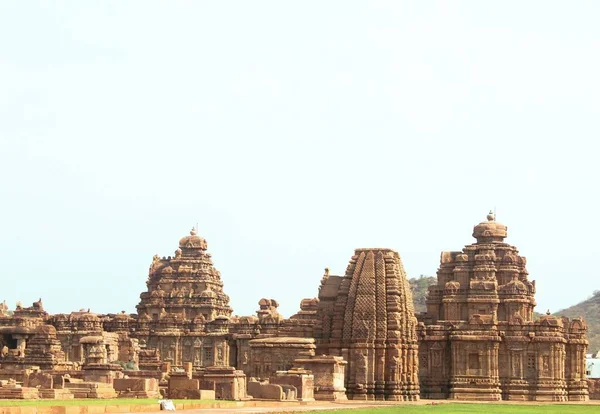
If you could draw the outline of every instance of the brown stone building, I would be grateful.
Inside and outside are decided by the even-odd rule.
[[[214,268],[205,240],[196,234],[193,228],[189,235],[181,239],[174,257],[159,258],[156,254],[150,267],[147,283],[148,290],[140,295],[141,300],[137,307],[138,312],[137,319],[132,321],[135,329],[131,334],[147,348],[158,348],[163,360],[175,365],[182,365],[189,362],[197,367],[206,366],[225,366],[234,365],[235,359],[231,360],[227,338],[232,310],[229,304],[229,297],[224,293],[220,273]]]
[[[533,314],[535,303],[535,281],[529,281],[525,258],[521,256],[516,248],[504,242],[507,235],[507,227],[495,221],[491,212],[486,221],[475,226],[473,236],[477,241],[460,251],[442,253],[440,266],[437,273],[438,283],[430,287],[427,303],[427,314],[418,316],[422,323],[419,327],[420,379],[422,396],[426,398],[439,398],[493,400],[579,401],[587,399],[587,383],[585,379],[586,326],[583,320],[556,317],[548,314],[534,321]]]
[[[111,378],[113,369],[142,369],[142,373],[127,372],[130,377],[162,378],[159,369],[191,367],[196,379],[238,389],[245,381],[244,376],[268,379],[311,368],[315,372],[316,396],[326,399],[350,398],[372,400],[414,400],[423,398],[548,400],[557,401],[587,399],[585,374],[586,324],[580,319],[569,320],[548,315],[533,321],[535,283],[529,281],[524,259],[514,247],[504,243],[506,228],[491,217],[474,228],[475,243],[458,252],[443,252],[436,285],[430,288],[426,313],[415,318],[410,288],[399,254],[391,249],[356,249],[343,276],[333,276],[326,269],[316,298],[301,300],[299,312],[287,319],[279,314],[277,300],[262,298],[255,316],[234,317],[219,273],[214,267],[205,241],[193,231],[181,240],[173,258],[154,256],[149,271],[146,292],[141,293],[136,315],[123,313],[102,315],[83,310],[66,314],[48,315],[39,300],[30,307],[19,306],[11,313],[5,305],[0,305],[0,380],[18,377],[23,370],[34,367],[77,375],[85,370],[99,378]],[[218,390],[217,395],[232,395]]]
[[[419,399],[418,370],[418,349],[416,331],[417,320],[414,316],[412,296],[399,254],[391,249],[357,249],[348,266],[345,276],[330,276],[327,272],[323,279],[319,293],[319,301],[314,336],[317,341],[317,353],[343,357],[349,363],[346,372],[346,385],[348,397],[353,399],[382,400],[415,400]]]

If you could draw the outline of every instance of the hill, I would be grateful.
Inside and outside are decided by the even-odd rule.
[[[415,314],[416,313],[426,312],[426,299],[428,290],[428,286],[437,283],[437,277],[421,275],[419,278],[410,278],[409,283],[411,288],[415,310]]]
[[[565,309],[555,312],[556,315],[570,317],[570,318],[580,316],[584,318],[588,326],[588,331],[587,335],[590,343],[588,350],[589,353],[597,353],[600,349],[600,291],[595,291],[593,296],[577,304]]]

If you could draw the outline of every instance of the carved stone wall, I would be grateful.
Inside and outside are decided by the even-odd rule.
[[[250,351],[250,359],[248,364],[243,364],[242,367],[248,376],[263,379],[268,379],[278,371],[287,371],[292,369],[295,360],[302,358],[308,358],[315,355],[315,350],[314,339],[310,338],[282,337],[272,337],[268,338],[262,338],[249,341]]]

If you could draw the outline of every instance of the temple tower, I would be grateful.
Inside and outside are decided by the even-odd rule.
[[[474,227],[473,236],[477,241],[459,251],[442,253],[437,275],[438,283],[429,287],[427,314],[418,316],[423,323],[419,325],[420,380],[422,396],[426,398],[445,398],[471,400],[525,400],[548,401],[586,400],[587,393],[582,366],[582,355],[587,344],[585,337],[586,324],[578,318],[572,321],[547,314],[534,322],[533,313],[535,305],[535,281],[529,281],[525,258],[521,256],[516,248],[504,242],[508,228],[496,221],[491,211],[486,220]]]
[[[419,400],[418,363],[418,351],[416,328],[411,292],[399,254],[391,249],[357,249],[347,268],[345,276],[330,276],[327,272],[323,278],[319,293],[319,301],[316,319],[315,336],[317,343],[317,354],[327,354],[344,357],[348,362],[346,373],[346,386],[348,397],[352,399],[377,400]]]
[[[445,252],[441,254],[440,266],[437,273],[438,283],[430,287],[427,302],[427,312],[434,320],[453,321],[467,321],[474,317],[478,317],[488,320],[506,321],[517,315],[525,321],[533,321],[535,282],[529,282],[525,258],[521,256],[515,247],[503,242],[507,234],[507,227],[495,221],[494,216],[491,211],[486,220],[474,227],[473,236],[477,241],[458,252]]]
[[[183,237],[179,242],[179,247],[175,252],[175,257],[165,257],[161,259],[156,254],[150,267],[147,283],[148,290],[140,295],[141,300],[137,307],[138,315],[157,321],[168,316],[175,322],[183,323],[199,319],[210,321],[220,316],[230,317],[232,310],[229,303],[229,298],[223,291],[223,284],[219,273],[213,266],[211,256],[207,251],[207,244],[206,240],[198,236],[196,230],[192,229],[189,236]]]

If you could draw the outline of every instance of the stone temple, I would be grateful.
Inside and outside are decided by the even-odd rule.
[[[437,274],[438,284],[430,287],[426,315],[420,315],[419,340],[421,393],[424,398],[442,398],[488,400],[578,401],[587,399],[587,382],[585,378],[586,326],[584,321],[545,315],[534,322],[535,292],[535,281],[529,281],[525,258],[521,256],[516,248],[504,242],[507,235],[507,227],[495,221],[491,212],[486,221],[475,226],[473,233],[476,242],[456,252],[443,252]]]
[[[505,243],[507,228],[490,217],[473,229],[476,242],[457,252],[442,252],[437,284],[429,288],[426,313],[415,315],[410,287],[398,252],[383,248],[356,249],[343,276],[332,275],[326,268],[316,297],[300,300],[300,311],[286,319],[278,311],[279,302],[271,298],[260,298],[256,315],[235,317],[219,271],[215,269],[206,241],[194,229],[180,241],[173,257],[154,256],[148,273],[147,291],[141,293],[136,313],[96,314],[88,310],[52,315],[45,312],[41,299],[30,307],[0,305],[0,398],[98,398],[129,397],[210,398],[240,400],[251,398],[314,400],[368,400],[413,401],[420,399],[579,401],[588,399],[585,371],[586,329],[585,321],[545,315],[534,321],[535,283],[529,280],[525,260],[514,247]]]
[[[347,395],[353,399],[417,400],[419,396],[418,375],[418,346],[416,332],[417,321],[414,314],[411,292],[399,254],[390,249],[357,249],[349,264],[344,277],[324,275],[320,289],[314,336],[317,341],[317,353],[341,356],[348,362],[346,381]]]

